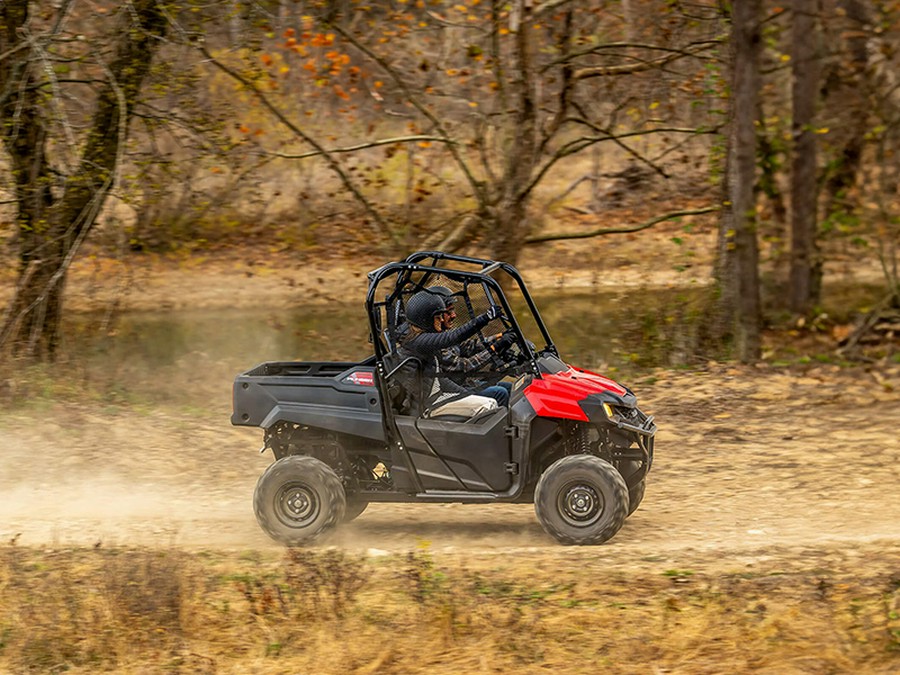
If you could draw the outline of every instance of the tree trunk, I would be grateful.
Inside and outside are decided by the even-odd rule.
[[[849,214],[859,205],[857,197],[853,193],[861,168],[867,133],[870,129],[871,109],[866,72],[868,62],[866,28],[871,22],[866,8],[861,0],[839,0],[837,6],[845,15],[844,22],[824,21],[820,30],[825,44],[840,41],[842,49],[824,72],[818,72],[821,79],[821,108],[829,118],[829,145],[836,146],[832,156],[825,158],[826,169],[824,183],[825,199],[823,216],[827,218]]]
[[[760,84],[759,58],[761,49],[760,12],[760,0],[744,0],[733,5],[732,30],[734,49],[733,123],[729,150],[734,157],[729,167],[729,190],[733,215],[733,244],[726,253],[734,257],[733,277],[725,280],[732,290],[727,294],[736,301],[735,340],[736,355],[743,363],[753,362],[759,358],[761,349],[760,324],[761,323],[755,201],[756,136],[755,123]]]
[[[53,204],[51,189],[53,178],[46,154],[47,130],[41,111],[28,52],[23,43],[23,32],[29,20],[29,3],[25,0],[0,5],[0,52],[9,55],[0,61],[0,82],[5,83],[0,113],[3,125],[2,132],[3,144],[9,157],[17,205],[16,224],[19,235],[19,263],[17,291],[11,303],[4,312],[0,343],[14,330],[26,345],[43,337],[49,341],[55,341],[58,323],[58,289],[47,285],[52,276],[43,260],[56,253],[55,238],[50,230],[50,211]],[[43,298],[31,291],[39,282],[46,290]]]
[[[816,154],[816,141],[813,127],[819,88],[818,84],[815,37],[815,22],[816,0],[794,0],[792,54],[793,147],[791,181],[791,254],[789,299],[791,310],[807,315],[820,298],[821,262],[816,240],[817,221]]]
[[[725,157],[721,190],[723,207],[720,212],[715,260],[713,270],[713,284],[706,301],[708,320],[699,325],[699,347],[703,349],[708,358],[718,358],[726,355],[733,344],[733,337],[736,312],[736,288],[732,281],[735,276],[735,268],[733,252],[734,244],[734,212],[730,206],[731,198],[731,180],[733,157],[729,151]],[[727,147],[731,147],[730,130],[733,125],[732,119],[727,132],[729,139]]]
[[[45,102],[40,62],[26,41],[29,30],[29,0],[12,0],[0,5],[0,52],[8,57],[0,62],[0,79],[5,85],[0,105],[3,146],[9,156],[16,187],[16,219],[19,253],[19,274],[15,295],[4,313],[0,330],[0,346],[15,354],[52,360],[58,345],[66,273],[75,253],[94,223],[114,179],[126,134],[129,115],[167,22],[156,0],[135,0],[123,14],[124,27],[117,35],[113,59],[104,69],[107,77],[98,94],[95,110],[81,148],[81,158],[70,174],[63,176],[49,165],[47,151],[53,115],[51,102]]]
[[[509,136],[505,168],[498,187],[498,196],[491,226],[491,249],[493,258],[515,264],[528,234],[527,207],[530,194],[528,190],[537,160],[536,95],[536,74],[533,70],[530,55],[532,26],[531,15],[531,3],[527,0],[516,0],[514,7],[517,19],[510,24],[516,28],[514,56],[510,71],[516,74],[512,89],[513,99],[516,103],[516,112]]]
[[[840,42],[842,48],[837,59],[829,59],[830,67],[821,77],[823,81],[821,110],[828,116],[828,144],[835,148],[833,156],[826,157],[824,216],[828,218],[851,223],[856,213],[865,208],[862,195],[872,184],[856,190],[863,180],[864,151],[880,135],[877,131],[886,112],[888,119],[895,118],[900,99],[896,68],[892,66],[892,56],[896,50],[895,45],[884,40],[880,24],[889,13],[879,18],[876,6],[863,0],[838,0],[837,6],[844,14],[843,20],[823,22],[820,29],[827,44]],[[887,175],[879,170],[876,174]]]

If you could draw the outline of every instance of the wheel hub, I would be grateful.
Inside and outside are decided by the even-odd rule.
[[[303,527],[314,521],[319,511],[319,504],[314,492],[305,485],[301,484],[290,484],[283,487],[276,496],[276,511],[280,520],[285,524],[291,527]]]
[[[572,525],[582,527],[587,526],[597,521],[603,510],[604,504],[602,496],[591,485],[578,483],[567,486],[560,491],[559,500],[560,512],[564,519]]]

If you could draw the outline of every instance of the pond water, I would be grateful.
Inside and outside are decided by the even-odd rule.
[[[166,381],[205,383],[212,377],[230,386],[234,375],[264,361],[293,360],[363,360],[373,352],[368,340],[368,325],[362,303],[357,302],[332,306],[301,306],[285,310],[221,310],[125,313],[117,317],[109,329],[100,331],[102,316],[78,315],[71,317],[64,331],[64,354],[85,379],[113,383],[122,391],[167,391]],[[691,304],[691,294],[645,291],[631,294],[567,293],[535,296],[535,301],[562,356],[571,364],[590,369],[633,369],[656,365],[665,356],[659,344],[668,340],[665,332],[672,309]],[[524,331],[530,332],[517,307]]]

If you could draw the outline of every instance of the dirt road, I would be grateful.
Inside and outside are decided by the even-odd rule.
[[[663,561],[712,565],[781,557],[800,557],[831,549],[897,552],[900,541],[900,366],[871,371],[823,366],[802,372],[770,369],[717,367],[700,373],[660,373],[655,377],[633,383],[643,407],[658,418],[657,458],[644,502],[616,537],[603,547],[562,548],[541,531],[530,505],[374,505],[354,523],[341,529],[327,544],[370,554],[411,549],[427,540],[438,555],[528,553],[551,562],[556,556],[603,558],[618,566]],[[192,414],[155,408],[146,412],[106,408],[96,404],[70,404],[22,410],[0,417],[0,538],[34,545],[131,545],[278,550],[256,526],[250,501],[255,481],[271,458],[257,454],[262,432],[229,426],[230,399],[224,390],[208,410]]]

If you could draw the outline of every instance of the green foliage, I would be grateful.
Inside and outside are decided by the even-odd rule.
[[[843,209],[836,209],[826,215],[820,225],[820,232],[824,235],[828,236],[853,238],[861,227],[865,227],[865,223],[860,217],[858,213],[853,212],[849,212]]]
[[[694,572],[691,570],[669,569],[663,572],[664,576],[671,577],[686,577],[693,576]]]
[[[446,574],[436,568],[429,550],[430,543],[422,542],[417,549],[407,554],[407,566],[404,576],[409,580],[411,597],[418,603],[422,604],[446,597],[450,591],[446,585],[447,579]]]
[[[778,197],[781,192],[778,182],[782,175],[791,147],[789,141],[789,121],[776,114],[762,121],[758,126],[757,165],[759,171],[757,182],[758,189],[767,197],[771,199]]]

